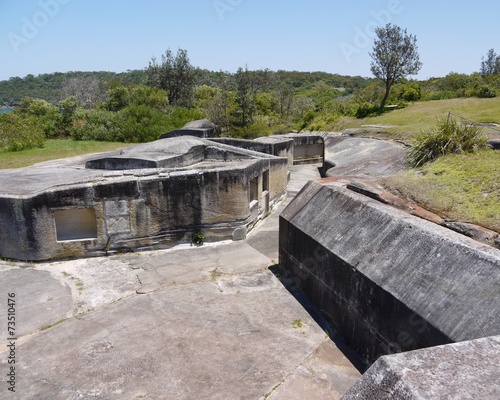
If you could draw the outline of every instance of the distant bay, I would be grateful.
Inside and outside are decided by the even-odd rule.
[[[0,114],[2,114],[7,113],[12,111],[14,109],[11,107],[1,107],[0,110]]]

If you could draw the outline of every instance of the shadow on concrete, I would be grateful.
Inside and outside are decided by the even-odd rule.
[[[370,366],[364,358],[360,355],[347,343],[343,337],[314,305],[310,301],[306,294],[296,288],[292,280],[284,278],[286,273],[282,269],[278,263],[269,267],[270,270],[287,290],[306,311],[329,337],[336,346],[360,373],[364,373]]]

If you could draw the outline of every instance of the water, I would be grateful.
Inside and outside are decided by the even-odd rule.
[[[10,112],[14,109],[11,107],[2,108],[4,107],[0,108],[0,114],[3,114],[6,113]]]

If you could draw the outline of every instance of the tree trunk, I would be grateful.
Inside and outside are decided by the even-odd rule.
[[[389,95],[389,93],[391,86],[390,84],[387,84],[384,96],[380,105],[380,110],[382,111],[384,108]]]

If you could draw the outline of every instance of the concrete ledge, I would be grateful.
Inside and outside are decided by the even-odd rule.
[[[437,399],[500,399],[500,336],[496,336],[477,340],[419,350],[400,354],[381,357],[341,399],[344,400],[367,399],[371,400],[384,399],[432,400]]]
[[[371,363],[383,355],[500,334],[500,299],[497,294],[500,283],[500,251],[482,244],[448,229],[376,200],[325,180],[310,181],[280,215],[280,265],[287,279],[309,296],[314,304],[325,314],[343,336]]]

